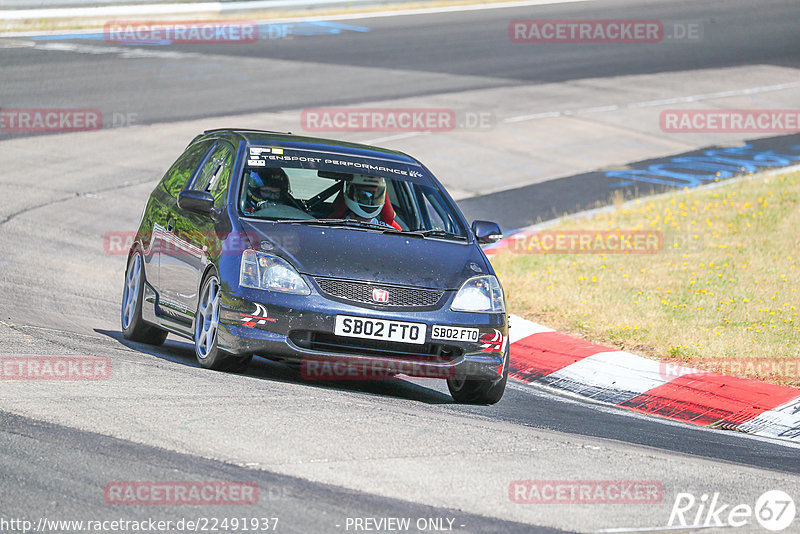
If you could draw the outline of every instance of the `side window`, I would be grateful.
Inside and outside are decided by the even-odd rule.
[[[420,212],[409,183],[398,180],[387,180],[387,187],[388,197],[394,208],[396,213],[396,221],[405,228],[419,229],[421,226]]]
[[[438,191],[432,188],[425,186],[418,187],[420,202],[425,213],[427,221],[426,225],[428,229],[437,229],[458,234],[463,236],[463,231],[451,212],[448,208],[444,200]]]
[[[437,210],[431,203],[429,197],[423,196],[424,200],[425,206],[430,222],[432,229],[438,229],[447,231],[449,230],[448,225],[437,211]]]
[[[207,159],[199,173],[195,182],[192,188],[196,190],[202,190],[210,192],[215,200],[215,205],[219,206],[225,201],[225,194],[228,188],[230,181],[234,159],[234,147],[222,140],[214,149]]]
[[[163,178],[161,184],[168,193],[175,197],[183,189],[194,172],[213,143],[213,140],[207,140],[195,144],[189,147],[178,159],[167,172]]]

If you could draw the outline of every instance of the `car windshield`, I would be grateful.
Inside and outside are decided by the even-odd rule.
[[[279,148],[251,147],[243,172],[238,200],[240,214],[253,218],[298,222],[303,221],[324,224],[391,230],[421,234],[427,237],[465,240],[466,233],[450,202],[438,188],[424,183],[423,169],[415,165],[360,157]]]

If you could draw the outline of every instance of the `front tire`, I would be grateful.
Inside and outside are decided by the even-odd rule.
[[[498,380],[491,380],[471,379],[463,377],[455,377],[447,380],[448,388],[452,396],[456,402],[466,404],[492,405],[500,401],[504,393],[508,377],[509,363],[509,349],[507,346],[504,356],[504,361],[502,377]]]
[[[227,354],[218,347],[219,312],[221,288],[216,270],[212,269],[206,276],[201,286],[200,296],[195,316],[194,339],[196,357],[199,364],[203,367],[215,370],[223,370],[233,372],[245,372],[252,359],[252,355],[242,356],[232,356]]]
[[[158,346],[164,343],[168,334],[166,331],[144,322],[142,318],[143,294],[145,280],[144,265],[140,251],[136,250],[130,257],[126,271],[122,302],[121,317],[121,324],[124,338],[129,340]]]

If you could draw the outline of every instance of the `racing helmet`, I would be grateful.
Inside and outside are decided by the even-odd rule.
[[[288,177],[283,169],[279,168],[266,168],[259,171],[250,171],[248,178],[248,196],[251,202],[256,203],[264,201],[278,201],[287,196],[289,192],[289,184]]]
[[[384,205],[386,196],[386,184],[384,179],[380,177],[356,174],[351,180],[345,183],[344,194],[344,200],[348,208],[355,214],[368,219],[376,217],[381,211]]]

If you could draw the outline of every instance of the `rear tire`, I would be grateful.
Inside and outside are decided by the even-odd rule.
[[[509,365],[509,350],[507,346],[504,356],[503,374],[499,380],[486,380],[455,377],[447,380],[448,388],[452,396],[456,402],[466,404],[492,405],[500,401],[504,393],[507,381]]]
[[[164,343],[168,334],[165,330],[146,323],[142,320],[143,291],[146,279],[145,280],[144,266],[140,252],[136,249],[130,257],[125,275],[125,284],[123,292],[121,315],[121,324],[124,338],[129,340],[158,346]]]

